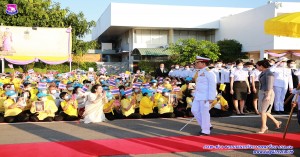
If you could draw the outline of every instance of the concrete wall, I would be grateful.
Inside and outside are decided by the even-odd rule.
[[[92,30],[92,40],[94,40],[98,38],[101,34],[111,26],[111,6],[110,4],[102,14],[98,20],[96,24],[96,28],[95,26]]]
[[[202,29],[219,29],[219,19],[222,17],[231,15],[239,13],[251,9],[249,8],[236,8],[214,7],[185,6],[160,5],[148,4],[138,4],[116,3],[111,3],[104,12],[101,16],[97,22],[97,26],[92,30],[92,40],[96,39],[111,26],[117,26],[135,28],[179,28]]]
[[[263,50],[284,49],[300,49],[300,39],[293,38],[281,37],[265,34],[264,29],[264,22],[268,19],[275,17],[279,14],[300,11],[300,3],[282,3],[282,7],[276,8],[276,4],[270,4],[257,8],[241,13],[234,15],[229,17],[221,18],[220,23],[220,29],[216,31],[216,39],[219,40],[230,39],[234,39],[240,42],[243,46],[243,52],[259,51],[263,52]]]

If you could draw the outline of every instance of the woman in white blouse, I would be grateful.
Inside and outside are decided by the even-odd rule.
[[[244,110],[245,101],[247,98],[247,94],[250,94],[250,88],[248,78],[248,71],[245,71],[243,66],[244,64],[242,60],[237,60],[236,63],[236,68],[234,69],[233,70],[230,76],[230,92],[233,96],[233,102],[237,115],[244,115],[243,108]],[[240,108],[238,108],[238,104],[240,104]]]
[[[101,85],[100,84],[96,84],[91,88],[91,92],[88,96],[86,101],[84,114],[83,115],[84,119],[84,123],[102,122],[106,120],[105,113],[104,115],[103,108],[104,104],[108,102],[107,97],[106,99],[106,94]]]

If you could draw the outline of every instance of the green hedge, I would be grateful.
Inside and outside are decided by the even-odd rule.
[[[34,69],[35,72],[41,73],[45,73],[49,70],[55,70],[61,73],[68,72],[69,72],[69,63],[67,62],[62,64],[54,65],[49,65],[42,62],[35,62],[24,66],[20,65],[13,65],[15,70],[20,72],[24,72],[24,70]],[[82,62],[80,63],[76,62],[72,62],[72,70],[76,69],[80,69],[85,70],[87,71],[89,67],[91,67],[95,69],[93,70],[97,70],[97,64],[94,62]],[[10,63],[5,62],[5,72],[11,72],[14,70],[9,68],[8,69],[8,64]]]

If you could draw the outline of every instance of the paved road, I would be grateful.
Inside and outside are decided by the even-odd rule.
[[[199,132],[200,128],[195,121],[189,124],[182,132],[178,130],[187,123],[191,119],[187,118],[176,118],[174,119],[152,119],[130,120],[117,120],[103,123],[85,124],[81,122],[62,122],[40,123],[30,123],[0,124],[0,128],[1,132],[0,137],[0,144],[31,143],[37,142],[58,141],[87,140],[98,139],[132,138],[143,137],[159,137],[172,136],[195,135]],[[212,131],[212,135],[223,134],[241,134],[254,133],[259,130],[260,122],[260,118],[257,116],[248,115],[244,116],[237,116],[218,118],[211,118],[214,128]],[[251,151],[244,151],[237,151],[206,152],[164,154],[148,155],[136,155],[139,156],[253,156]],[[283,127],[279,130],[275,130],[275,125],[268,119],[268,125],[270,130],[269,133],[278,133],[282,132],[288,117],[280,115],[275,117],[284,122]],[[298,124],[294,115],[291,122],[289,132],[300,132],[300,127]],[[300,156],[300,149],[294,149],[295,152],[293,156]]]

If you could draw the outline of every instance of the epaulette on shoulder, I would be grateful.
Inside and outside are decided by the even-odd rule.
[[[206,67],[206,71],[211,71],[211,69],[207,68]]]

